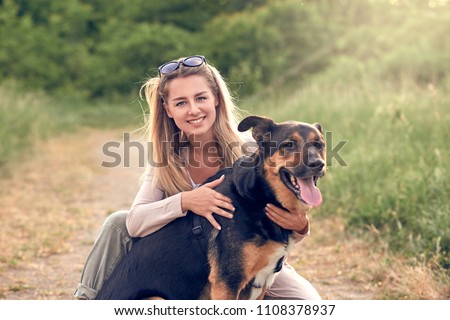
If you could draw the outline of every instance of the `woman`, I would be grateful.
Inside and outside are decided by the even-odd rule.
[[[141,89],[144,93],[150,109],[150,114],[147,127],[152,148],[152,162],[145,172],[143,182],[129,212],[121,211],[111,214],[104,223],[85,265],[75,296],[80,299],[93,299],[109,276],[117,263],[132,247],[131,237],[143,237],[156,231],[177,218],[183,218],[188,210],[206,218],[216,228],[220,230],[220,226],[214,218],[213,213],[232,219],[232,214],[225,210],[235,211],[230,199],[215,191],[214,188],[223,181],[223,177],[202,186],[198,185],[223,167],[229,167],[242,154],[239,147],[243,143],[237,130],[236,109],[227,86],[217,70],[201,56],[191,56],[166,63],[159,67],[159,76],[149,79]],[[296,273],[293,268],[285,264],[266,295],[266,299],[320,299],[320,296],[310,283]],[[269,204],[267,214],[271,220],[283,227],[297,232],[297,239],[301,240],[309,234],[309,224],[307,216],[301,212],[290,212]]]

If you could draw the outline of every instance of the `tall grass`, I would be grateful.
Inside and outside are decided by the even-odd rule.
[[[341,215],[352,229],[362,232],[375,231],[389,241],[391,247],[420,260],[437,259],[443,267],[449,268],[450,236],[450,189],[448,178],[450,167],[448,132],[450,125],[450,95],[443,83],[439,88],[432,85],[420,86],[408,77],[398,82],[386,81],[361,74],[356,78],[338,81],[324,74],[293,90],[280,88],[243,101],[241,106],[252,113],[270,116],[279,121],[290,119],[309,122],[320,122],[327,134],[328,151],[331,156],[334,150],[340,157],[328,157],[329,172],[320,184],[325,200],[321,210],[324,215]],[[339,143],[346,143],[339,149]]]
[[[15,160],[28,148],[30,148],[35,140],[43,136],[45,132],[52,123],[49,112],[45,107],[49,102],[48,98],[40,94],[20,94],[13,88],[8,88],[0,85],[0,167],[4,167],[6,164]]]
[[[136,98],[127,97],[110,101],[105,100],[97,101],[87,101],[65,97],[49,96],[41,92],[26,92],[13,85],[9,84],[0,86],[0,173],[7,174],[7,167],[16,162],[24,161],[32,153],[35,142],[75,130],[80,127],[123,127],[129,125],[135,126],[143,118]]]

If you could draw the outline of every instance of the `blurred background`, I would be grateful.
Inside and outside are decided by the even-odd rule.
[[[280,121],[291,119],[308,122],[320,122],[327,133],[329,160],[329,173],[321,183],[325,201],[317,215],[324,218],[336,216],[343,220],[347,232],[378,245],[381,238],[383,249],[404,257],[409,265],[425,265],[446,289],[443,297],[449,297],[450,237],[449,135],[450,117],[450,0],[248,0],[221,0],[217,1],[170,0],[160,1],[138,0],[0,0],[0,179],[7,181],[13,176],[18,163],[25,163],[37,144],[66,132],[76,133],[82,128],[108,129],[125,127],[138,128],[143,122],[142,110],[146,104],[138,98],[139,88],[147,77],[157,75],[157,68],[162,62],[194,54],[201,54],[222,73],[236,97],[238,106],[249,114],[265,115]],[[2,263],[12,265],[22,258],[3,252]],[[56,233],[35,246],[44,247],[61,235]],[[1,208],[0,217],[8,225],[8,210]],[[40,251],[20,243],[17,250]]]

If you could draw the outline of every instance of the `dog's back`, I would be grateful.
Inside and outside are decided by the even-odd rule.
[[[198,299],[207,281],[208,271],[207,257],[192,232],[192,214],[188,214],[187,218],[177,219],[156,232],[145,237],[133,240],[132,250],[118,264],[108,280],[100,291],[96,299],[105,300],[144,299],[150,297],[160,297],[164,299]]]

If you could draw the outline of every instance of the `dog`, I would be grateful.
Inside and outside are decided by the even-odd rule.
[[[231,167],[220,170],[204,183],[215,180],[224,174],[226,179],[214,189],[231,198],[235,211],[232,220],[215,215],[222,227],[221,231],[216,230],[206,219],[189,211],[185,217],[175,220],[159,230],[145,237],[135,239],[131,250],[118,264],[98,294],[97,299],[145,299],[151,297],[180,300],[211,299],[255,299],[262,298],[280,270],[293,244],[293,231],[282,228],[268,218],[264,209],[268,202],[291,211],[307,211],[322,202],[322,196],[317,186],[317,180],[326,173],[325,157],[326,148],[320,125],[290,121],[278,124],[271,119],[257,116],[250,116],[239,122],[238,129],[241,133],[252,128],[252,134],[259,147],[253,154],[241,157]]]

